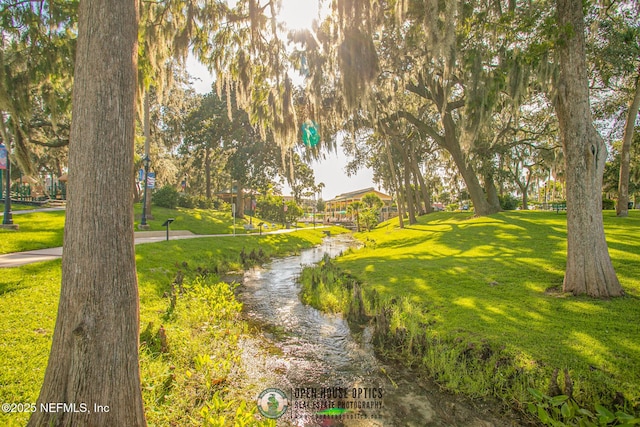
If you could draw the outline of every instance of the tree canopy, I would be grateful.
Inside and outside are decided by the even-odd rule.
[[[183,0],[167,2],[143,2],[140,18],[138,113],[141,118],[142,95],[151,97],[153,167],[164,185],[188,181],[187,190],[207,197],[238,184],[244,189],[259,190],[276,187],[283,176],[299,198],[316,184],[306,162],[336,149],[339,140],[350,157],[349,174],[365,166],[373,169],[376,182],[396,197],[401,224],[431,211],[435,201],[472,207],[478,216],[503,210],[505,200],[518,196],[521,208],[530,208],[531,196],[541,203],[569,201],[573,166],[561,136],[565,125],[557,107],[566,84],[560,73],[564,49],[576,31],[583,33],[589,100],[596,130],[605,138],[598,159],[615,163],[611,153],[620,154],[617,199],[635,197],[633,148],[640,45],[637,1],[585,4],[582,18],[567,23],[568,29],[559,25],[560,11],[546,0],[531,2],[513,0],[460,2],[340,0],[328,2],[312,28],[290,31],[279,17],[280,2],[273,0],[204,1]],[[74,1],[34,1],[30,2],[2,2],[2,64],[0,88],[0,109],[3,118],[2,139],[9,141],[24,173],[38,170],[62,173],[66,161],[64,145],[68,144],[70,101],[78,3]],[[189,51],[217,75],[212,93],[200,98],[187,88],[183,62]],[[301,128],[312,122],[321,140],[315,147],[304,146]],[[143,157],[137,148],[139,166]]]

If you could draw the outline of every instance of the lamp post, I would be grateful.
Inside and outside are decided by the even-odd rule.
[[[11,198],[10,194],[11,186],[11,181],[10,168],[11,168],[9,156],[9,151],[7,147],[0,143],[0,170],[5,168],[6,172],[6,189],[4,205],[4,211],[2,224],[2,228],[18,229],[17,225],[13,223],[11,207]]]
[[[146,154],[143,160],[144,168],[144,184],[143,197],[142,216],[139,228],[148,228],[146,206],[147,208],[147,201],[148,193],[147,195],[148,187],[148,172],[150,159]]]

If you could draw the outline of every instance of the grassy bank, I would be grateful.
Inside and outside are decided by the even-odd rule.
[[[240,306],[233,294],[233,286],[219,281],[222,275],[274,256],[290,254],[319,243],[323,236],[321,230],[307,229],[288,234],[241,237],[224,237],[169,241],[136,246],[141,312],[141,363],[143,394],[149,426],[232,425],[272,425],[255,421],[253,397],[257,391],[239,363],[241,350],[238,345],[240,338],[247,333],[247,326],[239,317]],[[0,401],[10,403],[34,403],[43,379],[54,327],[60,287],[60,260],[1,270],[0,281]],[[0,426],[25,426],[28,414],[0,413]]]
[[[552,392],[554,371],[558,369],[559,392],[570,394],[582,405],[594,409],[598,403],[610,407],[621,405],[628,411],[640,409],[640,324],[638,315],[640,298],[640,240],[630,237],[640,235],[640,214],[634,211],[629,218],[622,219],[609,212],[605,213],[605,225],[611,256],[627,296],[608,301],[561,294],[566,248],[566,215],[537,212],[510,212],[482,218],[472,218],[467,214],[438,213],[420,218],[419,223],[402,229],[396,227],[397,221],[383,224],[371,233],[359,234],[366,247],[345,254],[326,272],[307,272],[306,299],[310,301],[334,301],[334,309],[351,311],[352,317],[363,311],[371,318],[378,331],[377,348],[386,356],[423,368],[449,389],[478,397],[495,396],[524,409],[532,398],[529,388]],[[362,287],[362,303],[342,289]],[[340,276],[340,270],[350,275],[340,286],[330,283],[332,277]],[[572,383],[568,388],[563,385],[564,369]],[[355,303],[363,305],[363,309],[346,307]]]
[[[0,254],[41,249],[62,246],[65,217],[65,211],[44,211],[31,213],[17,214],[13,216],[13,222],[19,226],[19,230],[12,230],[0,229]],[[150,231],[163,231],[167,229],[161,225],[169,218],[173,218],[174,222],[170,225],[172,230],[187,230],[199,235],[216,234],[233,234],[234,228],[231,213],[211,210],[178,208],[174,210],[153,206],[152,210],[153,218],[147,221]],[[235,225],[235,234],[247,234],[243,226],[249,222],[249,218],[243,220],[237,219]],[[137,204],[135,208],[135,228],[137,232],[141,217],[141,205]],[[255,224],[261,221],[254,218]]]
[[[0,254],[57,247],[63,246],[63,235],[65,211],[49,211],[47,212],[42,212],[19,214],[13,215],[13,223],[19,226],[19,230],[0,229]]]

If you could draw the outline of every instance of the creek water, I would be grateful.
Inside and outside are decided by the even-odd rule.
[[[275,388],[287,395],[288,410],[276,421],[279,426],[458,426],[498,427],[520,425],[513,419],[492,415],[486,405],[463,402],[455,396],[441,392],[437,385],[403,368],[377,359],[371,344],[369,328],[354,333],[342,316],[323,313],[302,303],[299,298],[300,287],[296,280],[304,266],[319,262],[326,253],[334,257],[355,244],[349,235],[326,238],[320,246],[302,251],[299,255],[278,259],[262,267],[253,268],[245,273],[237,296],[243,303],[245,317],[257,328],[258,342],[263,350],[259,354],[245,355],[245,364],[249,365],[250,375],[267,388]]]

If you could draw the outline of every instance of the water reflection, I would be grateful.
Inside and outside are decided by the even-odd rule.
[[[453,397],[439,392],[436,386],[426,381],[419,381],[396,368],[383,364],[377,359],[369,342],[368,330],[355,336],[342,316],[325,314],[301,303],[298,296],[300,289],[296,280],[303,267],[321,261],[325,253],[335,257],[354,244],[349,235],[326,238],[320,247],[302,251],[300,255],[275,260],[266,266],[252,269],[245,274],[239,297],[244,304],[245,315],[264,330],[264,337],[279,349],[263,364],[278,373],[274,383],[265,387],[278,387],[289,396],[290,409],[278,421],[278,425],[317,426],[506,426],[518,425],[511,421],[499,420],[481,414],[472,407],[462,405]]]

